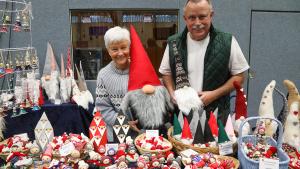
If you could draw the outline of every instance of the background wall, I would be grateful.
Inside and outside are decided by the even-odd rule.
[[[300,51],[300,2],[297,0],[234,0],[213,0],[214,10],[215,10],[214,23],[216,27],[233,34],[238,41],[251,67],[253,78],[247,80],[244,86],[248,95],[249,115],[256,115],[263,90],[268,83],[273,79],[277,81],[277,85],[280,90],[287,92],[282,85],[282,79],[291,79],[300,89],[300,59],[299,55]],[[40,64],[40,72],[42,73],[46,51],[46,45],[47,41],[51,42],[57,58],[63,53],[66,55],[68,45],[71,44],[70,19],[69,13],[71,9],[172,9],[180,9],[179,17],[180,31],[184,29],[183,14],[182,8],[187,0],[165,0],[161,1],[155,0],[87,0],[83,1],[79,0],[54,0],[48,1],[32,0],[34,20],[32,22],[32,34],[33,46],[37,48]],[[24,46],[26,38],[14,36],[9,43],[6,35],[1,35],[0,42],[0,47],[3,48],[10,46]],[[277,113],[282,105],[278,95],[274,95],[276,111]],[[95,81],[88,81],[88,87],[94,95],[95,89]]]

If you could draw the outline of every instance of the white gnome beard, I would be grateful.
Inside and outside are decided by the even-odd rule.
[[[39,80],[35,80],[34,82],[33,91],[33,100],[35,104],[38,104],[40,92],[39,90],[40,86],[40,81]]]
[[[243,127],[242,129],[242,133],[239,133],[239,135],[244,135],[242,136],[247,135],[249,134],[251,130],[250,125],[248,122],[246,122]],[[237,132],[239,132],[239,130],[241,123],[246,119],[242,116],[240,119],[236,120],[235,119],[234,126],[234,130]]]
[[[49,100],[53,102],[53,103],[60,98],[59,95],[59,88],[58,73],[59,75],[58,71],[53,71],[51,72],[50,87],[50,93],[51,91],[49,98]]]
[[[185,87],[175,90],[174,94],[175,96],[176,101],[180,110],[186,115],[188,115],[191,110],[198,110],[202,108],[203,106],[203,104],[197,93],[198,92],[191,87],[189,87],[185,86]]]
[[[65,78],[59,78],[60,80],[60,95],[62,103],[66,103],[69,102],[69,98],[71,97],[68,96],[67,85],[66,87],[67,83],[67,82]]]
[[[47,96],[50,97],[50,92],[51,94],[50,87],[50,80],[46,80],[44,75],[41,79],[42,82],[42,86],[45,90]]]
[[[128,94],[130,99],[130,102],[134,104],[130,105],[131,109],[133,110],[137,117],[139,122],[142,126],[142,127],[149,128],[157,127],[164,124],[163,119],[163,118],[167,111],[167,109],[164,92],[162,88],[156,87],[155,88],[155,93],[151,95],[147,95],[143,93],[141,89],[129,92]]]
[[[94,102],[93,97],[89,90],[84,91],[80,91],[77,85],[75,80],[73,78],[72,80],[72,91],[73,95],[72,98],[76,103],[77,105],[81,106],[85,109],[88,110],[89,106],[89,103],[93,103]]]
[[[67,77],[65,78],[66,84],[67,97],[70,99],[72,91],[72,78],[71,77]]]

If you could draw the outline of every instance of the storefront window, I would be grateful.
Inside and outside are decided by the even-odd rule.
[[[157,72],[164,52],[167,37],[177,32],[178,28],[178,10],[149,10],[139,11],[141,10],[133,11],[134,10],[120,11],[116,10],[110,11],[91,11],[75,10],[71,12],[71,18],[73,54],[73,62],[78,65],[81,60],[86,80],[96,80],[98,71],[110,62],[111,59],[106,50],[103,37],[106,31],[110,28],[118,25],[129,28],[131,23],[135,28],[140,37],[145,48],[156,71]]]

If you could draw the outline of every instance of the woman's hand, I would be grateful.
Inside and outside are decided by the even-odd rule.
[[[138,120],[134,120],[136,121],[128,121],[129,124],[132,129],[137,132],[140,133],[140,128],[139,130],[137,126]]]

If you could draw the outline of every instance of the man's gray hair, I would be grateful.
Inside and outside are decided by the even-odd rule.
[[[187,1],[183,9],[184,13],[185,11],[186,5],[190,2],[194,3],[198,3],[202,1],[205,1],[203,0],[187,0]],[[211,9],[212,12],[213,10],[212,0],[204,0],[207,1]]]
[[[122,28],[118,26],[114,26],[116,27],[111,28],[107,31],[106,32],[104,36],[104,40],[106,48],[108,49],[108,48],[111,43],[125,40],[129,41],[129,46],[130,44],[130,35],[129,31],[125,28]]]

